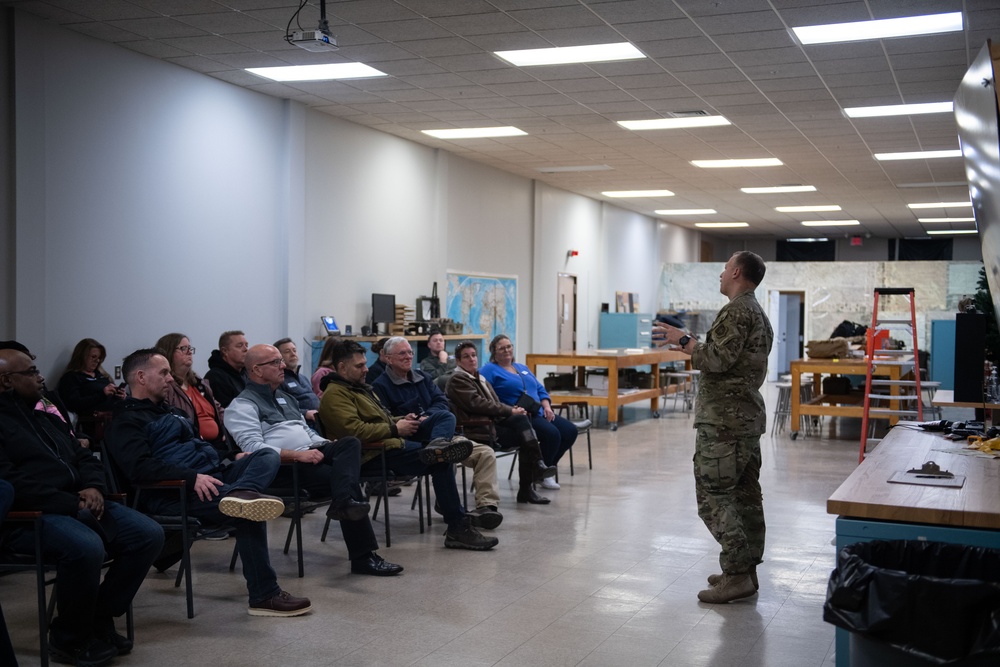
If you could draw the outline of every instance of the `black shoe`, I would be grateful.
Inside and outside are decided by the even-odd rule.
[[[351,572],[355,574],[362,574],[376,576],[392,576],[397,575],[402,572],[404,568],[400,565],[388,562],[376,553],[372,553],[371,555],[365,558],[361,558],[351,561]]]
[[[521,486],[518,491],[516,499],[517,503],[544,504],[550,504],[550,499],[539,495],[529,486]]]
[[[118,634],[115,627],[113,618],[108,617],[95,621],[95,637],[104,643],[112,645],[116,649],[119,656],[129,654],[133,648],[133,642],[125,636]]]
[[[438,463],[458,463],[469,457],[472,453],[473,443],[464,437],[456,436],[450,440],[439,438],[433,440],[418,453],[420,461],[426,465],[432,465]]]
[[[492,506],[483,506],[471,511],[467,512],[470,522],[473,527],[491,530],[495,529],[500,525],[503,519],[502,514],[498,512],[496,507]]]
[[[533,472],[533,482],[538,483],[547,478],[554,477],[557,473],[557,466],[546,466],[543,461],[539,460],[536,464],[536,466]]]
[[[58,663],[74,665],[78,667],[102,667],[110,663],[112,659],[118,655],[117,649],[112,645],[95,638],[93,638],[80,647],[72,648],[58,645],[50,640],[49,645],[49,655],[51,660]]]
[[[335,506],[331,505],[326,512],[327,517],[333,520],[342,521],[357,521],[365,518],[368,514],[371,508],[369,503],[357,501],[350,499]]]
[[[445,533],[445,547],[450,548],[488,551],[498,544],[499,540],[494,537],[486,537],[471,525],[470,516],[465,516],[459,524],[453,527],[449,527]]]

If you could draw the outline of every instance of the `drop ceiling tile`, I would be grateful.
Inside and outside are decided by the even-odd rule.
[[[442,98],[450,99],[457,103],[467,99],[488,98],[497,99],[498,95],[483,86],[458,86],[456,87],[435,88],[435,92],[439,94]]]
[[[642,50],[641,42],[653,42],[684,38],[703,38],[704,34],[693,22],[687,19],[677,19],[675,20],[652,21],[646,22],[619,24],[615,25],[615,29],[636,46]]]
[[[366,23],[419,18],[418,14],[391,0],[356,0],[352,1],[339,1],[331,4],[328,8],[328,15],[335,17],[347,22],[362,25]]]
[[[422,16],[431,17],[446,17],[495,13],[496,9],[489,3],[483,0],[398,0],[398,2],[412,11]]]
[[[204,31],[193,26],[167,18],[144,18],[112,21],[108,21],[110,25],[150,39],[163,39],[177,37],[184,37],[204,35]]]
[[[73,24],[66,26],[77,32],[82,33],[101,40],[115,43],[141,40],[141,36],[120,28],[105,23],[95,22],[82,22]]]
[[[657,59],[675,57],[689,57],[704,54],[720,54],[719,48],[709,39],[705,37],[692,37],[690,38],[664,39],[658,40],[644,41],[634,44],[648,57]]]
[[[741,70],[734,68],[727,68],[723,69],[712,69],[706,70],[678,71],[674,74],[680,82],[696,90],[702,84],[718,84],[728,82],[742,82],[746,81],[748,77]]]
[[[299,48],[286,42],[284,38],[284,30],[268,30],[263,32],[248,33],[226,34],[225,39],[244,46],[253,50],[268,52],[299,50]]]
[[[163,59],[174,57],[188,56],[192,54],[185,51],[178,49],[160,41],[150,40],[138,40],[121,43],[121,46],[140,53],[156,58]]]
[[[403,60],[413,59],[415,54],[399,46],[387,43],[377,43],[343,47],[335,53],[346,60],[369,64],[380,61]]]
[[[623,41],[621,35],[611,27],[602,24],[595,26],[559,28],[535,31],[539,36],[552,46],[562,47],[595,44],[618,43]]]
[[[161,41],[165,44],[187,52],[199,55],[208,55],[251,52],[251,50],[247,47],[224,38],[213,35],[206,35],[202,36],[166,39]]]
[[[748,51],[793,48],[799,53],[801,58],[805,57],[801,49],[794,41],[785,29],[756,32],[739,33],[713,36],[715,43],[723,50],[727,52]]]
[[[582,27],[599,25],[603,23],[601,19],[583,5],[572,6],[550,7],[509,11],[509,16],[531,30],[546,30],[575,27]]]
[[[466,37],[470,36],[509,33],[514,33],[524,30],[524,26],[507,15],[496,11],[488,13],[478,13],[452,16],[434,19],[436,23],[446,30],[455,35]]]
[[[130,4],[138,6],[164,16],[177,16],[190,14],[223,12],[231,8],[232,3],[221,3],[208,0],[128,0]]]
[[[778,15],[772,11],[751,11],[731,14],[724,14],[713,16],[704,16],[695,18],[695,23],[709,35],[735,34],[753,31],[759,32],[777,30],[785,30]]]
[[[648,22],[666,19],[678,19],[684,17],[684,13],[673,4],[656,0],[618,0],[609,2],[591,2],[587,6],[604,20],[610,23],[625,24],[639,22]]]
[[[743,51],[731,51],[727,53],[731,60],[739,67],[761,66],[795,64],[807,64],[806,58],[798,47],[787,47],[763,50]]]
[[[209,73],[232,69],[230,65],[206,57],[198,56],[179,56],[181,57],[167,58],[166,61],[203,73]]]
[[[807,6],[797,0],[790,0],[783,6],[779,6],[780,17],[791,27],[797,27],[869,20],[871,16],[864,2],[857,1],[849,2],[810,2]]]
[[[247,87],[251,87],[255,85],[260,85],[263,79],[244,70],[225,69],[218,71],[206,73],[215,78],[237,85]]]
[[[155,17],[158,13],[124,0],[88,0],[84,2],[77,0],[47,0],[48,4],[60,9],[80,15],[96,21],[107,21]]]
[[[553,46],[534,32],[525,30],[514,32],[493,34],[473,35],[466,36],[466,39],[484,51],[493,52],[497,51],[542,48],[547,48]]]

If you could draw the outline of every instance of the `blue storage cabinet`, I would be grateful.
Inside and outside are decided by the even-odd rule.
[[[956,325],[955,319],[949,320],[932,320],[931,325],[930,358],[930,380],[940,382],[940,389],[954,390],[954,368]]]
[[[645,348],[652,347],[652,337],[653,315],[646,313],[609,313],[601,312],[599,323],[599,347],[604,349],[619,348]]]

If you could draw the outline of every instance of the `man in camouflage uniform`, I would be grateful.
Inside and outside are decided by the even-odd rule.
[[[774,333],[753,292],[763,279],[766,268],[762,259],[753,252],[743,251],[734,254],[726,264],[720,277],[720,291],[730,299],[720,311],[703,344],[679,329],[663,323],[656,323],[653,334],[659,345],[673,344],[690,354],[693,368],[701,371],[695,416],[696,442],[694,465],[698,514],[721,546],[720,561],[723,573],[709,576],[710,588],[698,593],[702,602],[722,603],[754,595],[758,587],[756,565],[762,561],[765,527],[759,478],[761,459],[759,437],[765,431],[766,411],[759,389],[765,378]]]

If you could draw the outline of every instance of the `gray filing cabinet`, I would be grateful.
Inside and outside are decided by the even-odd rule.
[[[645,313],[609,313],[601,312],[599,323],[599,347],[607,349],[612,348],[643,348],[652,346],[652,332],[653,318],[651,314]]]

